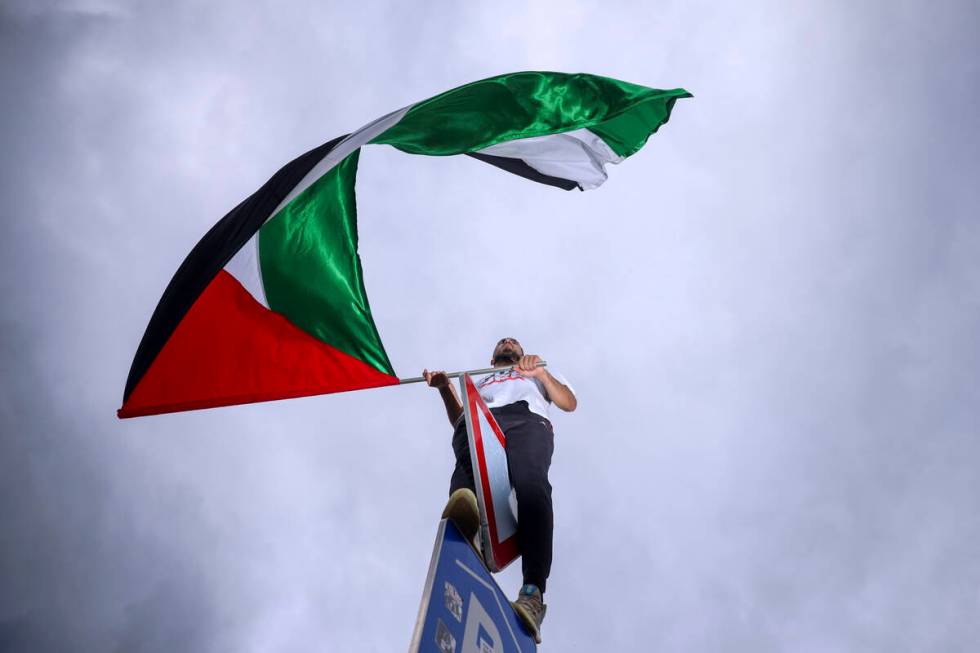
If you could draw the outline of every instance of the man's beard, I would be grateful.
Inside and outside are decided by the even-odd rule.
[[[513,365],[520,361],[520,355],[518,352],[511,350],[507,350],[498,353],[494,356],[493,365],[496,366]]]

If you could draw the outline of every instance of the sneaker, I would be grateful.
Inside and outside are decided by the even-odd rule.
[[[543,597],[538,587],[534,585],[524,585],[520,590],[517,600],[511,604],[530,634],[534,637],[536,643],[541,644],[540,627],[548,607],[543,602]]]
[[[453,522],[467,541],[473,542],[479,530],[480,524],[480,516],[476,497],[473,491],[463,487],[453,492],[450,497],[442,514],[442,518],[447,519]]]

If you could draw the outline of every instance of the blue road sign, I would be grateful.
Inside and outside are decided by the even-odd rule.
[[[531,653],[537,650],[532,636],[527,634],[506,597],[471,546],[467,544],[455,526],[446,520],[442,520],[439,525],[432,558],[423,593],[421,606],[409,653]]]

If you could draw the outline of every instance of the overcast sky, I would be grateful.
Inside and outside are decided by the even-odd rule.
[[[424,366],[454,369],[484,366],[496,339],[511,334],[569,378],[579,393],[579,410],[555,416],[555,558],[542,651],[700,651],[975,651],[980,643],[980,53],[976,2],[825,2],[543,3],[117,2],[113,0],[3,1],[0,21],[0,651],[130,653],[398,651],[408,646],[452,463],[449,428],[435,392],[411,386],[122,421],[115,418],[132,355],[163,289],[185,255],[210,226],[293,156],[406,104],[476,79],[517,70],[588,71],[658,88],[685,87],[696,97],[678,102],[670,123],[596,191],[571,193],[531,183],[464,157],[424,158],[373,145],[362,151],[358,183],[361,253],[372,310],[397,373],[414,377]],[[517,564],[497,577],[509,594],[521,583]]]

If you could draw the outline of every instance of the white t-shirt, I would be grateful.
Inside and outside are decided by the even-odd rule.
[[[476,382],[476,386],[482,398],[489,408],[502,406],[521,401],[526,401],[530,410],[535,413],[547,418],[549,405],[552,401],[548,395],[542,383],[531,377],[524,377],[516,370],[509,370],[494,373],[483,378]],[[574,392],[571,386],[561,374],[549,369],[549,373],[557,380]]]

